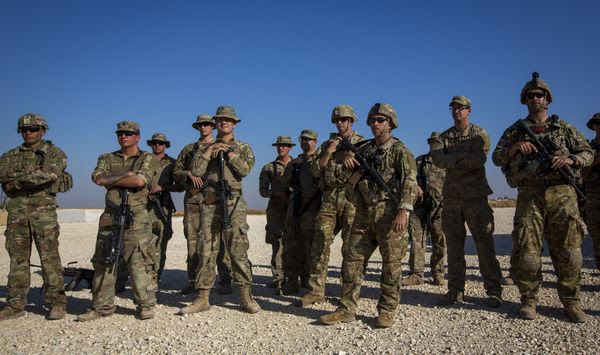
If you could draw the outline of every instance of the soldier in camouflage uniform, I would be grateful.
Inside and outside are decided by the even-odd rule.
[[[449,104],[454,122],[454,126],[446,130],[431,144],[431,156],[435,165],[446,170],[446,177],[443,189],[444,207],[442,215],[442,227],[447,241],[448,263],[448,292],[439,300],[438,305],[448,305],[463,301],[466,267],[464,249],[466,235],[465,222],[467,223],[476,245],[480,271],[484,279],[484,287],[488,296],[487,303],[489,307],[500,307],[502,303],[500,282],[501,272],[496,256],[493,238],[494,222],[493,212],[488,203],[488,197],[492,192],[488,184],[484,166],[490,146],[489,136],[483,128],[469,122],[471,107],[471,101],[463,96],[454,96]]]
[[[283,188],[281,181],[286,166],[292,160],[289,153],[294,144],[289,136],[279,136],[273,145],[277,150],[277,158],[272,162],[265,165],[262,169],[259,178],[259,191],[261,196],[269,199],[268,205],[266,211],[267,222],[265,228],[266,229],[265,242],[272,245],[271,269],[273,277],[272,282],[268,284],[268,288],[280,288],[284,275],[283,276],[282,253],[283,249],[282,242],[286,215],[289,205],[290,197],[289,199],[290,191]]]
[[[153,233],[155,237],[156,249],[157,254],[155,260],[160,261],[155,264],[155,270],[157,274],[157,285],[160,280],[161,274],[165,266],[167,246],[173,234],[172,225],[172,215],[175,211],[175,207],[171,197],[171,192],[179,192],[183,191],[182,186],[175,184],[173,176],[173,169],[176,160],[164,152],[170,147],[170,142],[164,133],[155,133],[147,143],[151,148],[154,155],[158,162],[158,169],[155,174],[150,191],[149,214]]]
[[[198,141],[186,145],[178,155],[173,172],[173,176],[178,184],[185,186],[184,205],[184,233],[187,243],[187,263],[188,283],[180,292],[185,295],[195,292],[196,277],[199,264],[198,244],[203,238],[200,222],[203,211],[203,179],[195,176],[191,172],[191,163],[196,152],[201,151],[213,143],[212,131],[215,125],[214,120],[210,114],[200,114],[191,126],[200,132],[200,137]],[[232,293],[231,281],[230,261],[222,240],[217,258],[217,268],[219,275],[221,287],[219,291],[222,295]]]
[[[576,191],[563,180],[557,170],[565,167],[572,171],[577,179],[580,169],[591,164],[594,158],[593,151],[583,136],[578,130],[555,115],[548,116],[547,105],[552,102],[552,95],[548,85],[534,73],[532,80],[526,83],[521,92],[520,99],[521,103],[527,106],[529,115],[510,126],[501,137],[493,154],[494,164],[502,167],[510,186],[518,188],[517,204],[514,218],[513,245],[517,248],[515,280],[521,295],[520,316],[525,319],[534,319],[536,314],[537,293],[542,282],[541,261],[542,239],[546,239],[558,281],[558,293],[566,314],[575,323],[583,322],[588,318],[581,308],[579,296],[579,288],[581,277],[582,256],[580,247],[583,234],[583,224],[578,209]],[[550,164],[539,165],[537,150],[531,139],[521,126],[521,122],[529,127],[538,140],[547,138],[557,146]]]
[[[285,189],[289,189],[293,191],[291,202],[287,212],[283,245],[283,266],[285,279],[281,289],[276,289],[276,293],[292,294],[299,293],[300,289],[299,278],[301,279],[302,286],[307,287],[310,273],[309,269],[311,245],[315,234],[315,219],[320,208],[322,195],[318,185],[318,171],[314,167],[321,151],[317,150],[317,132],[308,129],[302,131],[299,140],[303,153],[293,160],[287,165],[282,178],[282,184]]]
[[[204,205],[201,218],[202,239],[198,241],[199,265],[195,288],[199,290],[197,299],[190,305],[181,309],[179,313],[184,314],[205,311],[210,308],[209,295],[216,278],[215,271],[217,257],[222,239],[230,256],[234,282],[240,291],[241,305],[244,311],[255,314],[261,308],[253,299],[251,295],[252,272],[247,253],[249,248],[247,215],[247,205],[242,193],[242,178],[248,175],[254,164],[255,160],[251,147],[247,144],[234,138],[234,128],[241,120],[236,114],[233,107],[219,106],[214,117],[218,134],[216,143],[209,145],[203,150],[197,152],[192,161],[192,174],[197,177],[203,177],[204,184],[203,199]],[[220,176],[218,159],[221,151],[224,159],[223,176]],[[230,220],[228,225],[224,222],[224,204]],[[224,181],[229,187],[228,191],[221,191]],[[219,194],[225,195],[226,201],[220,199]]]
[[[338,132],[321,146],[321,154],[316,162],[320,175],[320,185],[323,192],[323,200],[316,220],[315,233],[310,252],[310,277],[308,281],[309,293],[303,296],[297,305],[304,306],[324,301],[326,283],[330,253],[330,247],[333,242],[335,235],[342,231],[341,237],[343,242],[347,240],[355,214],[355,206],[345,198],[345,185],[346,181],[340,178],[343,167],[343,160],[347,151],[338,144],[346,137],[353,145],[364,140],[363,136],[354,131],[352,125],[356,119],[356,115],[351,105],[341,105],[334,108],[331,115],[331,122],[336,125]]]
[[[588,141],[595,154],[593,162],[591,166],[585,168],[583,172],[585,188],[585,192],[587,199],[585,206],[585,220],[588,230],[593,242],[593,251],[597,269],[600,269],[600,113],[596,113],[588,120],[587,125],[588,128],[596,132],[595,139]]]
[[[92,309],[78,317],[77,321],[89,321],[111,315],[116,310],[114,304],[117,263],[106,263],[107,244],[111,235],[116,232],[115,217],[121,207],[121,196],[125,189],[129,190],[128,204],[133,214],[132,224],[124,229],[121,255],[122,261],[131,276],[134,300],[138,310],[140,319],[149,319],[154,317],[155,296],[156,288],[154,267],[156,260],[156,249],[147,207],[149,190],[158,167],[158,162],[151,153],[141,151],[138,146],[140,135],[139,124],[131,121],[118,122],[116,133],[120,149],[116,151],[100,155],[96,167],[91,176],[93,182],[107,189],[105,200],[106,207],[99,220],[99,227],[94,255],[92,261],[95,273],[92,288]]]
[[[414,207],[414,211],[409,218],[409,234],[411,242],[411,247],[409,257],[410,275],[402,280],[402,284],[408,286],[423,284],[423,276],[427,235],[431,236],[432,251],[430,261],[433,284],[438,285],[445,285],[444,271],[444,260],[446,252],[446,241],[443,233],[441,220],[443,199],[442,193],[445,177],[445,171],[434,165],[430,153],[417,157],[416,161],[417,167],[418,197]],[[439,136],[439,132],[433,132],[427,141],[430,147]]]
[[[344,244],[342,270],[342,296],[339,307],[333,312],[320,317],[321,322],[328,325],[354,321],[364,273],[364,262],[378,246],[382,257],[382,269],[380,285],[381,293],[377,307],[379,315],[376,323],[378,327],[390,327],[393,323],[394,314],[400,300],[401,268],[401,260],[406,251],[408,240],[408,216],[413,207],[417,192],[415,160],[406,146],[392,135],[390,131],[398,126],[397,114],[391,105],[377,103],[369,111],[367,122],[375,138],[360,146],[358,150],[380,175],[389,187],[391,195],[378,185],[371,176],[354,167],[358,165],[357,159],[349,155],[344,163],[347,169],[350,185],[347,190],[356,207],[356,213],[349,237]]]
[[[0,158],[0,183],[9,200],[6,206],[8,212],[7,227],[5,231],[6,241],[5,245],[10,259],[10,268],[8,278],[8,292],[6,306],[0,312],[0,321],[23,316],[30,284],[30,259],[32,243],[35,243],[41,261],[46,303],[51,308],[47,318],[53,320],[64,318],[66,301],[63,274],[59,252],[59,228],[56,211],[56,192],[65,192],[73,186],[70,174],[66,173],[67,158],[62,150],[43,138],[49,126],[40,114],[28,113],[19,118],[17,132],[21,133],[24,143],[18,147],[3,154]]]

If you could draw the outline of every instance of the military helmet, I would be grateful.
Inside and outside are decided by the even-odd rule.
[[[390,120],[390,125],[392,129],[397,128],[398,124],[397,115],[395,109],[391,105],[383,103],[376,103],[370,110],[368,114],[367,120],[367,125],[369,124],[368,119],[369,118],[374,115],[382,115],[386,117]]]
[[[348,105],[339,105],[334,108],[331,115],[331,122],[335,124],[335,119],[345,117],[350,119],[352,123],[356,121],[357,117],[352,106]]]
[[[521,89],[520,100],[521,104],[526,104],[526,95],[527,91],[533,88],[538,88],[544,90],[546,93],[547,103],[549,104],[553,101],[551,92],[549,87],[547,83],[543,80],[539,79],[539,72],[532,72],[532,80],[528,81],[524,86],[522,90]]]
[[[49,127],[46,121],[42,115],[34,113],[27,113],[19,117],[18,122],[17,132],[20,134],[21,128],[31,126],[41,126],[47,131]]]

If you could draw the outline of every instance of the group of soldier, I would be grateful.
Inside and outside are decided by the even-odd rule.
[[[329,258],[335,235],[342,234],[341,297],[337,309],[318,318],[325,325],[354,321],[368,260],[378,247],[382,261],[376,325],[390,328],[400,299],[400,287],[423,284],[427,236],[432,240],[431,266],[432,284],[446,286],[444,262],[447,253],[447,292],[437,301],[441,307],[463,302],[466,270],[465,255],[466,223],[474,240],[489,307],[502,307],[502,284],[516,284],[521,295],[520,317],[534,320],[541,277],[542,238],[546,239],[558,282],[558,294],[568,317],[575,323],[587,320],[579,298],[582,261],[581,242],[584,232],[583,213],[593,242],[596,265],[600,266],[600,159],[594,151],[600,149],[600,113],[593,116],[586,125],[597,133],[590,143],[571,125],[546,111],[553,98],[549,86],[535,74],[522,90],[520,97],[529,114],[506,129],[492,154],[494,164],[501,167],[510,186],[518,188],[509,276],[503,280],[493,241],[494,217],[487,198],[491,193],[484,167],[491,144],[486,130],[470,122],[471,101],[462,95],[453,97],[449,105],[454,125],[442,133],[433,132],[427,141],[431,151],[414,159],[408,148],[391,133],[399,125],[396,111],[390,104],[376,103],[368,112],[366,122],[373,136],[368,140],[353,129],[358,116],[350,105],[335,106],[330,117],[337,130],[318,148],[316,131],[303,129],[298,140],[303,153],[294,159],[289,154],[294,144],[290,136],[279,136],[274,143],[278,157],[262,168],[259,180],[259,193],[268,200],[265,242],[272,246],[272,281],[268,285],[278,294],[300,294],[302,287],[308,291],[295,302],[299,308],[324,301]],[[165,264],[167,244],[172,235],[171,216],[174,211],[170,193],[184,191],[184,234],[187,241],[188,282],[181,294],[198,293],[193,303],[179,310],[181,315],[209,310],[209,295],[219,273],[219,294],[233,293],[232,281],[239,290],[241,308],[251,314],[261,310],[251,293],[252,271],[248,256],[247,204],[242,193],[242,181],[256,162],[250,145],[235,139],[234,130],[241,120],[231,106],[220,106],[214,116],[200,114],[192,125],[200,134],[198,141],[185,146],[176,160],[165,154],[170,142],[163,133],[156,133],[147,142],[153,153],[140,150],[140,126],[133,121],[118,122],[116,133],[120,150],[100,156],[91,181],[106,189],[105,209],[100,217],[93,262],[92,308],[76,318],[86,322],[113,314],[115,293],[123,291],[129,278],[140,320],[153,318],[159,280]],[[69,191],[73,178],[66,171],[66,154],[43,137],[49,126],[38,113],[20,116],[17,129],[25,143],[0,157],[0,182],[9,199],[6,247],[10,257],[7,300],[0,320],[23,316],[30,282],[29,259],[33,241],[40,255],[48,319],[64,319],[66,302],[62,269],[58,249],[59,228],[56,217],[56,193]],[[403,278],[401,264],[410,242],[409,275]],[[122,236],[116,260],[109,254],[116,235]],[[585,178],[585,198],[578,188]],[[581,201],[588,197],[581,214],[578,193]]]

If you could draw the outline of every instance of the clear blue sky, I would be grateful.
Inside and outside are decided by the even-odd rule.
[[[89,180],[99,154],[119,148],[114,134],[116,122],[126,119],[141,122],[143,142],[154,132],[164,131],[173,143],[168,153],[175,157],[184,145],[197,139],[197,132],[190,127],[198,113],[213,113],[218,105],[233,105],[243,121],[236,128],[236,137],[250,143],[256,155],[256,165],[244,184],[245,194],[251,208],[263,208],[267,202],[258,195],[258,177],[261,167],[276,156],[272,143],[279,134],[291,135],[295,140],[303,128],[314,128],[323,140],[336,129],[330,122],[330,113],[335,104],[352,104],[360,117],[354,127],[364,135],[371,136],[364,117],[374,102],[390,102],[398,111],[400,126],[394,133],[417,155],[426,152],[426,139],[432,130],[444,130],[453,123],[447,105],[452,95],[466,95],[474,101],[471,121],[489,130],[493,148],[505,128],[527,112],[518,100],[519,91],[535,70],[550,84],[555,100],[549,109],[578,127],[588,138],[593,135],[584,124],[593,113],[600,111],[600,44],[599,1],[409,1],[238,1],[49,1],[1,0],[0,5],[0,152],[22,143],[15,126],[19,116],[27,111],[44,114],[51,128],[46,135],[69,155],[69,169],[75,177],[75,189],[59,198],[61,207],[102,207],[104,191]],[[488,162],[487,173],[495,196],[514,195],[498,169]],[[292,154],[301,152],[296,145]]]

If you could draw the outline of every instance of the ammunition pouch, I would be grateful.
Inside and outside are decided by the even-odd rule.
[[[48,193],[53,194],[59,193],[63,193],[69,191],[73,186],[73,179],[72,175],[68,172],[64,171],[58,178],[55,182],[52,183],[48,189]]]

